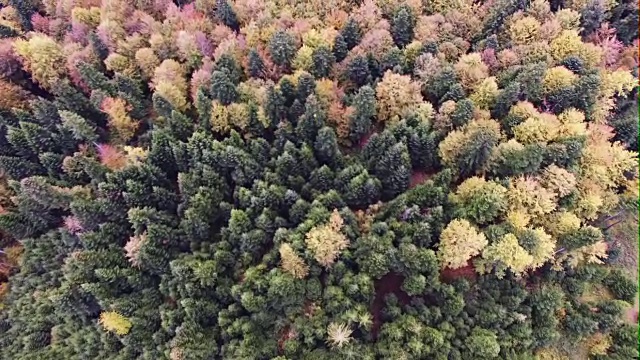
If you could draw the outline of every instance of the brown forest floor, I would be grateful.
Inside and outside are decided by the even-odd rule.
[[[382,311],[385,307],[385,303],[384,299],[386,295],[392,293],[398,298],[400,304],[403,305],[409,304],[410,300],[410,296],[404,292],[401,288],[404,278],[402,275],[395,273],[388,273],[378,280],[375,281],[375,297],[372,305],[370,311],[373,317],[372,333],[375,339],[377,338],[378,332],[382,324]]]

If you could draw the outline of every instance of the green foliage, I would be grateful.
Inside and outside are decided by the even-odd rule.
[[[200,0],[193,2],[73,2],[6,0],[0,12],[0,324],[0,359],[172,359],[280,359],[531,359],[567,342],[594,342],[592,359],[637,359],[637,334],[619,319],[638,291],[635,283],[615,267],[615,248],[624,240],[602,235],[601,222],[637,201],[637,69],[634,42],[637,37],[637,11],[633,2],[565,2],[502,0],[494,3],[366,1],[310,2]],[[592,299],[587,291],[599,287],[615,299]]]
[[[403,47],[413,40],[414,32],[414,28],[416,23],[416,19],[411,8],[407,6],[401,6],[396,12],[391,22],[392,24],[391,32],[395,44],[399,47]]]
[[[274,33],[269,42],[269,52],[272,59],[274,63],[280,66],[288,66],[292,60],[296,50],[294,40],[292,36],[288,33],[279,29],[278,31]]]
[[[317,78],[324,78],[329,77],[332,68],[335,61],[335,57],[329,48],[325,46],[321,46],[313,50],[312,57],[312,64],[311,73]]]
[[[615,269],[610,272],[608,276],[604,279],[604,283],[612,292],[616,298],[632,303],[638,291],[638,287],[636,283],[623,274],[620,270]]]
[[[247,64],[249,75],[254,78],[260,78],[264,77],[265,67],[263,60],[255,48],[252,48],[249,53],[248,58],[248,66]]]
[[[211,80],[211,86],[210,93],[213,99],[217,99],[224,105],[228,105],[235,101],[238,95],[235,86],[232,81],[229,73],[225,68],[221,71],[218,70],[213,72]]]
[[[236,13],[235,12],[227,0],[216,0],[216,4],[215,8],[216,16],[223,24],[236,31],[240,30],[239,29],[239,25]]]

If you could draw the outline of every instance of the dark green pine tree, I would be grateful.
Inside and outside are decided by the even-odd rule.
[[[212,75],[210,93],[213,99],[219,100],[223,105],[228,105],[234,102],[237,98],[238,94],[235,86],[230,77],[229,72],[225,69],[221,70],[223,71],[218,70],[214,71]]]
[[[259,139],[263,138],[265,133],[265,129],[264,125],[260,120],[258,114],[258,106],[254,103],[250,103],[249,108],[248,127],[249,133]],[[263,155],[265,154],[260,154]]]
[[[271,58],[275,64],[283,67],[288,68],[296,52],[295,42],[292,35],[283,30],[279,30],[274,33],[269,42],[268,47]]]
[[[348,166],[338,173],[335,180],[338,190],[343,196],[348,205],[360,208],[365,207],[378,201],[380,198],[382,186],[380,182],[377,178],[371,176],[367,170],[361,164]]]
[[[452,66],[445,66],[436,73],[433,79],[428,86],[422,86],[422,93],[430,102],[440,104],[445,101],[441,100],[453,85],[457,83],[457,76],[455,71]]]
[[[457,102],[454,110],[450,117],[454,128],[458,128],[463,126],[469,122],[473,117],[474,106],[472,101],[466,98]]]
[[[561,65],[570,70],[574,73],[578,75],[580,75],[584,74],[585,66],[584,61],[580,57],[571,55],[566,58],[562,61]]]
[[[376,177],[380,179],[382,186],[382,194],[384,199],[390,199],[400,194],[408,189],[410,181],[411,169],[411,165],[410,158],[406,144],[400,142],[386,150],[376,163],[374,172]]]
[[[298,122],[299,117],[303,115],[305,111],[305,107],[302,102],[298,99],[295,99],[288,111],[288,119],[290,123],[294,126],[296,126]]]
[[[0,38],[10,38],[18,36],[18,34],[16,31],[9,27],[5,25],[0,25]]]
[[[249,75],[253,78],[264,78],[265,74],[265,68],[263,60],[256,49],[252,48],[249,52],[248,57],[248,67]]]
[[[349,121],[350,133],[350,139],[354,142],[359,142],[363,136],[367,134],[371,131],[372,121],[371,119],[376,115],[376,104],[375,91],[369,86],[362,86],[359,90],[353,100],[353,106],[355,110]]]
[[[88,36],[89,43],[93,51],[98,58],[103,61],[107,58],[109,54],[109,50],[108,48],[95,32],[91,32]]]
[[[170,118],[172,113],[175,109],[166,99],[156,93],[152,94],[152,101],[154,109],[158,115],[166,119]]]
[[[83,81],[88,85],[90,89],[95,90],[100,90],[104,92],[110,96],[115,96],[116,90],[112,83],[109,80],[102,72],[90,65],[84,62],[80,62],[77,66],[79,72]]]
[[[342,161],[342,155],[339,148],[336,134],[332,128],[325,126],[319,130],[316,140],[314,144],[315,155],[319,163],[328,165],[335,169],[339,166]]]
[[[280,89],[273,86],[270,86],[267,90],[265,105],[265,111],[267,116],[270,121],[269,129],[275,129],[276,125],[286,118],[287,112],[285,105],[286,101]]]
[[[107,119],[104,113],[95,107],[90,101],[90,100],[75,88],[65,81],[60,81],[53,84],[51,91],[55,96],[55,103],[57,108],[61,110],[67,110],[76,113],[89,121],[94,122],[96,126],[105,128],[107,123]]]
[[[241,29],[240,28],[236,14],[232,7],[227,0],[216,0],[216,5],[215,14],[218,19],[225,25],[237,32]]]
[[[327,78],[330,74],[333,66],[335,62],[335,58],[333,53],[328,47],[324,46],[320,46],[313,50],[312,56],[312,60],[313,64],[311,69],[311,73],[317,78]]]
[[[617,38],[626,45],[632,44],[635,39],[638,39],[638,25],[639,21],[638,6],[637,2],[630,0],[624,0],[617,2],[615,7],[609,11],[610,15],[608,21],[612,28],[616,29]]]
[[[235,59],[231,55],[227,54],[222,54],[218,59],[215,64],[215,69],[221,71],[226,70],[232,82],[237,85],[242,79],[243,75],[243,71],[241,67]]]
[[[335,180],[335,174],[328,165],[323,165],[312,172],[309,183],[303,188],[302,192],[303,196],[309,196],[314,197],[318,194],[325,193],[333,188],[334,178]]]
[[[350,81],[352,82],[359,88],[371,80],[371,75],[367,59],[361,56],[357,56],[347,65],[347,75]]]
[[[339,34],[335,37],[334,41],[333,52],[336,62],[341,62],[347,55],[349,51],[349,50],[343,36]]]
[[[539,170],[544,159],[545,151],[548,151],[540,144],[528,144],[521,150],[514,150],[506,152],[502,152],[498,158],[490,164],[489,168],[492,173],[500,177],[511,177],[526,174],[531,174],[535,173]]]
[[[195,102],[194,100],[194,105],[197,111],[199,121],[198,122],[199,127],[204,128],[208,130],[210,128],[211,104],[211,99],[206,95],[207,91],[204,87],[200,87],[197,92]]]
[[[171,117],[167,119],[168,130],[169,130],[172,136],[181,141],[187,141],[193,132],[194,128],[192,120],[181,112],[174,110],[171,115]]]
[[[305,107],[305,113],[300,118],[296,128],[296,133],[298,136],[300,141],[306,142],[309,144],[314,144],[319,130],[325,125],[326,119],[326,113],[315,97],[316,96],[310,96],[307,100]]]
[[[279,82],[278,86],[281,93],[285,101],[284,104],[286,107],[290,107],[293,103],[296,98],[298,98],[303,101],[307,98],[298,97],[298,93],[296,87],[293,83],[289,78],[282,78]],[[308,79],[312,76],[307,76]]]
[[[622,100],[623,99],[618,100],[616,112],[612,116],[609,122],[616,130],[614,140],[624,142],[629,150],[638,149],[638,109],[636,97],[632,94],[629,98]]]
[[[357,22],[353,18],[349,18],[342,29],[341,29],[339,34],[346,45],[347,50],[351,50],[358,45],[362,37],[361,31],[359,26]]]
[[[491,111],[492,118],[499,119],[504,119],[507,115],[513,104],[517,102],[520,97],[521,89],[521,85],[518,83],[511,83],[501,91],[497,97],[494,105]]]
[[[75,139],[89,143],[96,142],[98,138],[95,127],[85,119],[74,113],[68,111],[62,110],[60,114],[62,126],[72,133]]]
[[[151,103],[148,98],[144,93],[145,85],[141,80],[132,78],[118,73],[114,77],[113,82],[118,94],[118,96],[126,100],[131,107],[130,116],[135,119],[143,119],[148,116]]]
[[[466,93],[464,89],[461,84],[456,82],[450,86],[448,90],[442,97],[439,101],[441,104],[445,102],[450,100],[452,101],[456,101],[456,102],[466,97]]]
[[[408,44],[412,41],[414,33],[414,28],[416,23],[416,19],[411,8],[407,6],[401,6],[396,12],[392,19],[391,34],[396,45],[401,48]]]
[[[20,122],[19,125],[29,145],[36,153],[40,153],[50,151],[58,152],[61,150],[57,147],[64,144],[56,144],[52,136],[54,134],[38,124],[27,122]]]
[[[295,90],[297,94],[296,99],[300,100],[301,104],[305,104],[306,100],[310,94],[314,94],[316,86],[316,83],[314,77],[306,73],[304,73],[299,76],[297,86]]]
[[[404,56],[403,51],[395,46],[391,48],[383,55],[379,65],[380,72],[385,73],[388,69],[396,73],[402,73],[402,65],[404,61]]]
[[[581,20],[582,30],[581,35],[586,37],[593,33],[597,29],[601,26],[601,23],[605,20],[606,16],[606,10],[601,2],[597,1],[593,1],[588,3],[586,7],[581,11]]]
[[[44,174],[44,170],[40,164],[34,162],[28,161],[23,157],[7,156],[0,156],[0,167],[7,175],[13,179],[21,179],[30,176]]]
[[[32,15],[36,12],[36,8],[34,6],[35,2],[30,1],[26,0],[8,0],[6,5],[12,7],[16,10],[22,26],[24,30],[29,31],[33,29],[31,19]]]
[[[434,132],[430,132],[423,128],[419,128],[407,138],[407,144],[413,168],[422,169],[427,172],[435,171],[438,164],[437,148],[438,142],[437,138],[438,134]]]
[[[542,101],[543,95],[543,91],[542,82],[548,66],[543,62],[539,63],[528,64],[524,66],[516,77],[514,82],[519,83],[524,96],[526,96],[527,100],[534,103],[538,103]]]

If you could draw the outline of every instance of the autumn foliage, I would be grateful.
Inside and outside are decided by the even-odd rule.
[[[152,0],[4,0],[0,6],[0,359],[308,360],[321,359],[544,359],[578,354],[581,345],[593,360],[638,358],[636,331],[620,319],[625,307],[637,297],[637,283],[624,272],[626,239],[614,239],[611,227],[638,210],[638,21],[636,4],[628,1],[319,0]]]

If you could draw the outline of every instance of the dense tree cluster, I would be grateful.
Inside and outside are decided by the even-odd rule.
[[[622,321],[621,313],[636,296],[637,286],[622,272],[609,267],[617,250],[604,233],[608,217],[638,208],[637,15],[630,1],[377,1],[197,0],[193,2],[104,0],[72,1],[6,0],[0,8],[0,224],[0,359],[158,359],[185,360],[435,359],[439,360],[552,358],[559,340],[588,344],[593,359],[634,359],[638,357],[636,330]],[[582,296],[591,285],[607,287],[613,298],[591,301]]]

